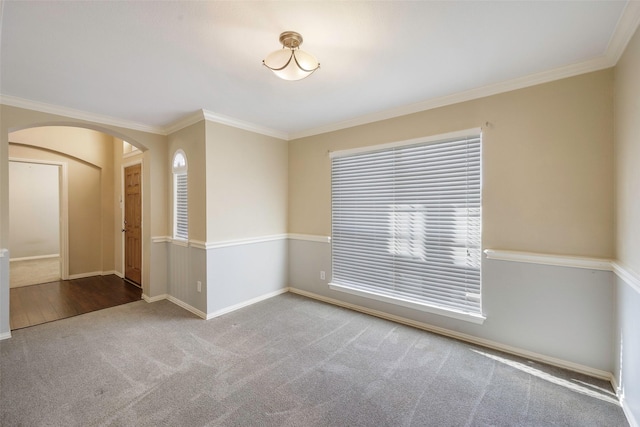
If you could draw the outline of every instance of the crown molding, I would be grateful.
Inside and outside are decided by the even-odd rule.
[[[616,65],[634,34],[640,24],[640,1],[628,1],[608,45],[604,55],[593,59],[526,76],[420,102],[361,116],[355,118],[297,132],[288,133],[202,109],[164,127],[152,126],[106,116],[7,95],[0,95],[0,104],[38,111],[96,123],[163,135],[167,135],[203,120],[209,121],[288,141],[340,130],[406,115],[498,94],[612,67]],[[0,1],[0,13],[4,2]]]
[[[226,116],[203,109],[183,118],[163,129],[163,134],[166,135],[173,133],[192,125],[200,121],[204,120],[221,124],[263,135],[273,137],[284,140],[289,140],[289,135],[285,132],[280,131],[230,117]]]
[[[549,70],[506,81],[488,85],[466,91],[443,96],[416,103],[362,116],[356,118],[290,134],[288,140],[293,140],[367,124],[455,104],[490,96],[570,77],[611,67],[615,65],[606,55],[594,59]]]
[[[203,110],[199,110],[180,119],[174,122],[168,126],[162,129],[162,135],[168,135],[183,129],[194,124],[204,120]]]
[[[0,104],[51,114],[62,116],[94,123],[119,127],[128,129],[157,134],[163,134],[163,130],[160,128],[98,114],[83,111],[65,107],[45,103],[8,95],[0,95]]]
[[[605,56],[608,58],[612,66],[616,65],[624,52],[627,46],[640,24],[640,2],[636,1],[628,1],[622,14],[616,26],[616,28],[609,42]]]
[[[608,45],[604,55],[587,61],[572,64],[514,79],[424,101],[358,117],[348,120],[289,134],[289,140],[293,140],[371,123],[459,103],[507,92],[578,75],[612,67],[616,65],[640,24],[640,1],[628,1]]]
[[[289,134],[285,132],[273,129],[241,120],[219,114],[203,109],[202,112],[204,119],[213,122],[226,125],[233,127],[268,136],[284,140],[289,140]]]

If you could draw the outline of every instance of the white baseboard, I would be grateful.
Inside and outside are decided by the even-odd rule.
[[[115,275],[119,277],[119,278],[123,278],[124,277],[122,273],[119,272],[114,270],[109,270],[111,271],[105,271],[101,272],[102,277],[103,276],[110,275]]]
[[[104,272],[100,271],[94,271],[96,272],[78,273],[80,274],[69,275],[68,281],[69,280],[71,280],[84,278],[96,276],[102,276]]]
[[[0,341],[8,339],[10,339],[12,335],[11,336],[11,332],[7,332],[3,333],[0,333]]]
[[[148,303],[151,303],[166,299],[167,299],[168,295],[167,294],[163,294],[152,297],[150,297],[147,295],[143,293],[142,295],[142,299]]]
[[[147,302],[147,303],[151,303],[163,300],[167,300],[175,304],[184,309],[193,313],[199,317],[206,319],[206,313],[205,313],[186,303],[168,294],[163,294],[151,297],[143,293],[141,298]]]
[[[71,280],[84,278],[98,276],[115,275],[121,278],[124,278],[123,274],[114,270],[109,270],[111,271],[98,271],[69,275],[69,278],[66,280]]]
[[[10,259],[10,262],[17,262],[22,261],[37,260],[44,259],[59,258],[61,254],[51,254],[47,255],[35,256],[26,257],[14,258]]]
[[[410,326],[420,329],[456,339],[529,359],[591,376],[597,378],[611,381],[613,375],[609,372],[556,358],[547,356],[526,350],[451,330],[435,326],[394,315],[327,297],[310,292],[290,287],[289,292],[357,311]]]
[[[191,312],[201,318],[206,319],[207,317],[206,313],[205,313],[186,303],[170,295],[166,295],[166,299],[179,306]]]
[[[146,294],[142,294],[142,299],[149,303],[155,302],[166,299],[206,320],[209,320],[242,308],[273,297],[289,291],[289,288],[284,288],[277,291],[266,294],[220,310],[212,313],[205,313],[198,309],[168,294],[163,294],[152,297],[147,296]]]
[[[269,293],[243,302],[235,305],[218,310],[212,313],[208,313],[205,318],[209,320],[234,311],[239,309],[256,303],[276,296],[285,293],[289,291],[289,288],[285,288]]]
[[[625,396],[620,396],[619,398],[621,406],[626,417],[630,425],[630,427],[640,427],[640,424],[631,411],[631,410],[624,397]]]

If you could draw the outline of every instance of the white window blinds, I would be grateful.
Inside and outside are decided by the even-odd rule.
[[[180,174],[175,174],[174,187],[175,208],[174,215],[174,238],[188,240],[188,208],[187,175],[185,172]]]
[[[332,285],[369,294],[465,314],[480,315],[481,267],[481,140],[479,132],[474,135],[434,142],[395,146],[373,151],[332,155],[332,256],[333,270]]]

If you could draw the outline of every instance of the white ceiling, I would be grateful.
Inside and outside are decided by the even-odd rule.
[[[411,1],[363,2],[255,1],[204,2],[186,1],[4,1],[1,14],[0,89],[3,103],[69,111],[140,128],[165,131],[201,109],[214,118],[287,138],[297,137],[415,111],[614,65],[640,20],[640,3],[623,1]],[[304,38],[302,48],[318,57],[322,68],[307,79],[295,82],[282,81],[261,65],[262,58],[279,47],[278,36],[284,29],[300,32]]]

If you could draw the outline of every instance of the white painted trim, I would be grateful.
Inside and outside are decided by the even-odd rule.
[[[205,313],[186,303],[170,295],[166,295],[166,299],[186,310],[191,312],[199,317],[203,319],[206,319],[207,317],[206,313]]]
[[[640,2],[634,1],[628,1],[622,14],[616,26],[616,28],[609,42],[606,53],[606,56],[615,66],[621,57],[634,34],[640,24]]]
[[[284,140],[288,140],[288,134],[284,132],[227,116],[203,109],[199,111],[184,117],[164,128],[163,133],[167,135],[178,131],[201,121],[209,121],[260,134]]]
[[[59,175],[59,216],[60,226],[59,230],[60,270],[61,279],[65,280],[69,280],[69,219],[68,196],[68,166],[67,162],[61,162],[49,160],[35,159],[27,158],[9,157],[9,161],[27,163],[52,165],[59,168],[58,177]]]
[[[9,253],[8,249],[3,248],[1,249],[0,250],[0,258],[2,258],[9,255]]]
[[[283,140],[289,140],[289,135],[285,132],[241,120],[231,117],[209,111],[203,109],[202,112],[204,119],[210,121],[241,129],[259,134],[276,138]]]
[[[25,261],[34,260],[47,259],[56,258],[60,257],[60,254],[49,254],[51,255],[46,255],[36,256],[26,257],[16,258],[10,259],[10,262],[14,262]]]
[[[134,149],[135,150],[127,153],[123,153],[122,158],[123,160],[143,155],[143,153],[139,148],[132,145],[132,146]]]
[[[68,280],[80,279],[84,278],[97,276],[101,276],[103,275],[103,271],[95,271],[93,272],[81,273],[77,274],[69,275],[68,279],[65,280]]]
[[[365,298],[373,299],[379,301],[393,304],[416,310],[457,319],[477,324],[483,324],[487,317],[480,314],[476,315],[469,313],[441,308],[420,303],[401,298],[387,296],[376,293],[352,288],[332,283],[329,283],[329,289],[347,293]]]
[[[152,243],[170,243],[172,242],[172,238],[169,236],[156,236],[151,238]]]
[[[640,427],[640,423],[635,417],[624,396],[625,395],[623,395],[619,397],[620,403],[624,413],[629,423],[630,427]]]
[[[293,140],[326,133],[393,118],[481,98],[541,84],[608,68],[615,66],[624,52],[631,38],[640,24],[640,2],[634,1],[628,1],[620,18],[604,55],[582,62],[572,64],[506,81],[494,83],[481,87],[432,99],[379,112],[365,115],[351,119],[289,134],[288,139]]]
[[[203,110],[200,110],[196,112],[185,116],[170,124],[163,129],[163,134],[168,135],[176,132],[192,125],[201,121],[205,121]]]
[[[514,79],[488,85],[470,90],[366,115],[343,121],[301,131],[290,133],[266,127],[206,110],[200,110],[162,128],[69,108],[25,99],[8,95],[0,95],[0,104],[23,108],[91,122],[164,135],[168,135],[202,120],[206,120],[284,140],[293,140],[348,128],[476,99],[511,91],[615,66],[640,23],[640,2],[629,1],[622,14],[604,55],[583,62],[572,64]]]
[[[8,95],[0,95],[0,104],[47,113],[90,122],[146,132],[163,135],[163,129],[156,127],[120,119],[112,117],[46,103],[26,99]]]
[[[151,303],[163,300],[167,300],[184,309],[191,312],[201,318],[206,319],[207,315],[203,312],[180,300],[168,294],[161,294],[153,297],[149,297],[149,296],[143,293],[141,298],[148,303]]]
[[[190,240],[189,242],[189,246],[194,248],[199,249],[206,250],[207,248],[207,243],[202,241],[194,240]]]
[[[288,238],[291,240],[297,240],[317,242],[324,243],[330,243],[331,241],[331,237],[329,236],[316,235],[298,234],[288,234]]]
[[[632,287],[636,292],[640,293],[640,277],[637,273],[630,269],[622,265],[617,261],[612,262],[612,268],[615,274],[622,280]]]
[[[4,340],[9,339],[12,337],[11,332],[6,332],[4,333],[0,333],[0,341]]]
[[[8,95],[0,95],[0,104],[33,110],[81,120],[163,135],[168,135],[202,120],[206,120],[288,141],[339,130],[463,102],[536,85],[615,66],[640,23],[640,2],[628,1],[609,43],[605,54],[587,61],[571,64],[554,69],[445,96],[362,116],[347,120],[297,132],[288,133],[209,111],[204,109],[186,116],[173,123],[161,128],[79,110],[25,99]]]
[[[484,251],[488,259],[506,261],[529,263],[565,267],[589,269],[607,271],[612,271],[611,260],[598,258],[594,258],[571,256],[546,254],[526,252],[502,250],[486,249]]]
[[[143,293],[142,295],[142,299],[148,303],[151,303],[167,299],[169,295],[165,294],[161,294],[153,297],[149,297],[149,296]]]
[[[330,152],[330,158],[337,158],[357,154],[408,146],[419,144],[425,144],[459,138],[474,137],[481,135],[482,130],[479,126],[478,128],[474,128],[451,132],[423,137],[406,140],[374,145]]]
[[[548,356],[489,340],[462,333],[416,321],[402,317],[338,300],[295,288],[289,287],[289,292],[357,311],[377,317],[414,327],[420,329],[474,344],[508,353],[573,371],[581,373],[594,377],[606,380],[610,380],[613,375],[609,372],[579,364]]]
[[[251,299],[235,305],[218,310],[212,313],[208,313],[206,316],[206,320],[212,319],[234,311],[254,304],[281,294],[288,292],[290,288],[285,288]]]
[[[279,240],[283,240],[288,238],[288,234],[279,234],[277,235],[270,235],[257,237],[223,241],[210,242],[205,244],[205,249],[213,249],[234,246],[252,244],[272,241]]]
[[[123,277],[121,273],[120,273],[115,270],[109,270],[107,271],[103,271],[101,272],[101,276],[114,275],[115,275],[121,278]]]
[[[189,247],[189,242],[188,240],[176,239],[171,239],[171,243],[176,246],[185,247]]]

